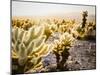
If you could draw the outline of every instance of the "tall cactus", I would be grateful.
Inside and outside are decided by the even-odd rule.
[[[82,23],[82,28],[84,28],[86,24],[87,19],[85,18],[88,16],[88,12],[87,11],[83,11],[82,16],[83,16]]]
[[[83,11],[82,16],[83,16],[81,25],[77,27],[75,32],[77,33],[75,35],[77,39],[81,39],[81,40],[84,39],[85,36],[85,33],[86,33],[86,28],[87,26],[86,25],[87,25],[87,22],[86,22],[87,21],[88,11]],[[77,31],[77,32],[76,32]]]
[[[14,62],[16,59],[17,65],[17,69],[15,69],[15,73],[23,73],[36,72],[36,70],[41,68],[43,67],[42,62],[42,61],[41,57],[46,56],[49,52],[49,46],[50,45],[46,44],[45,43],[46,36],[42,34],[44,34],[44,27],[42,26],[38,26],[40,27],[32,27],[27,31],[24,30],[16,27],[14,29],[13,27],[12,34],[12,64],[16,63]]]

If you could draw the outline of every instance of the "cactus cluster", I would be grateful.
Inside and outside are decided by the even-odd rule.
[[[51,36],[52,33],[57,32],[62,32],[60,33],[69,32],[70,33],[72,28],[75,26],[75,19],[73,20],[64,20],[66,19],[61,20],[57,19],[51,20],[49,19],[45,20],[41,20],[38,22],[34,20],[28,19],[23,19],[17,18],[19,19],[13,19],[12,22],[12,26],[15,27],[22,28],[26,30],[27,30],[33,26],[34,24],[34,26],[37,25],[44,25],[45,29],[45,34],[47,37],[48,40],[49,36]]]
[[[92,22],[89,22],[87,26],[85,28],[85,38],[88,39],[93,39],[91,40],[96,39],[96,24]]]
[[[83,17],[81,25],[80,25],[75,29],[77,30],[73,32],[75,33],[73,34],[75,38],[80,39],[86,39],[90,37],[90,36],[95,38],[95,35],[96,27],[95,23],[91,22],[87,23],[86,21],[87,21],[88,12],[87,11],[83,11],[82,15]],[[92,31],[94,34],[92,36]]]
[[[65,33],[61,36],[59,40],[55,40],[54,49],[53,47],[53,52],[56,56],[57,68],[59,70],[64,70],[65,68],[65,64],[70,54],[69,55],[69,50],[72,45],[72,44],[74,40],[74,39],[71,34],[70,34],[66,32],[67,33]]]
[[[12,26],[15,27],[22,28],[26,30],[27,30],[34,25],[37,24],[36,20],[29,19],[27,18],[28,19],[18,18],[19,19],[14,18],[13,20],[12,18]]]
[[[76,30],[78,33],[78,37],[76,38],[80,39],[84,38],[85,34],[86,30],[85,32],[85,28],[87,24],[86,20],[87,21],[86,17],[88,16],[88,12],[87,11],[83,11],[82,15],[83,19],[82,17],[82,23],[79,27],[78,26]]]
[[[46,36],[42,34],[44,34],[44,28],[43,26],[37,27],[33,27],[35,26],[31,27],[28,31],[18,28],[17,27],[13,28],[12,33],[12,52],[11,50],[12,54],[12,63],[14,67],[14,63],[17,68],[13,67],[12,69],[13,69],[13,72],[18,73],[26,73],[35,72],[39,69],[43,68],[42,61],[42,57],[47,55],[50,51],[49,50],[49,45],[45,43]]]
[[[74,41],[74,39],[83,39],[87,37],[91,37],[92,33],[94,38],[95,37],[96,25],[95,23],[91,22],[88,23],[87,21],[88,13],[87,11],[83,11],[82,16],[82,22],[80,25],[78,22],[77,24],[75,19],[71,20],[63,19],[56,19],[58,18],[52,19],[38,19],[38,21],[29,19],[13,19],[12,22],[12,51],[11,49],[12,55],[12,67],[13,73],[29,73],[40,72],[45,70],[45,72],[47,71],[43,64],[43,57],[47,56],[48,54],[53,53],[56,57],[56,62],[57,68],[56,66],[57,71],[66,70],[67,70],[66,67],[67,66],[66,64],[67,60],[70,55],[69,51]]]

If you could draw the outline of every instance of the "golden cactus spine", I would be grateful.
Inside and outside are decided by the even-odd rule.
[[[14,60],[16,59],[18,63],[17,64],[18,69],[16,71],[17,73],[24,72],[22,73],[29,72],[33,72],[37,70],[35,69],[39,69],[43,67],[42,62],[42,61],[41,57],[46,56],[49,52],[49,45],[45,44],[45,42],[46,36],[42,34],[44,34],[44,27],[42,26],[38,26],[40,27],[32,27],[27,31],[24,30],[16,27],[14,29],[13,27],[12,34],[12,57],[13,61],[12,59],[12,64],[14,63],[13,59]],[[28,66],[29,63],[31,63],[31,66]],[[18,70],[20,66],[20,69],[21,67],[20,71]]]
[[[74,40],[74,38],[72,37],[73,36],[66,32],[61,36],[60,40],[56,40],[55,43],[53,51],[56,56],[57,68],[59,70],[64,70],[65,66],[64,65],[66,62],[68,58],[69,54],[69,52],[68,52],[70,48],[71,47]]]

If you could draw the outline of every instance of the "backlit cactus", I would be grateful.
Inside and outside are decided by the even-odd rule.
[[[44,35],[46,35],[46,40],[51,36],[54,31],[52,29],[52,25],[51,25],[47,23],[42,22],[44,23],[41,25],[44,25]]]
[[[56,40],[55,42],[53,51],[56,56],[57,68],[59,70],[64,70],[65,66],[65,64],[70,54],[69,55],[69,50],[72,45],[72,44],[74,40],[75,39],[71,36],[73,35],[70,35],[70,34],[66,32],[66,33],[63,34],[60,38],[60,40]]]
[[[86,18],[88,15],[88,11],[83,11],[82,15],[83,17],[82,22],[82,26],[77,28],[77,30],[79,34],[78,38],[79,36],[79,39],[83,39],[85,35],[86,30],[85,32],[86,23],[87,19]]]
[[[68,58],[70,56],[71,56],[69,52],[70,49],[73,45],[74,40],[82,40],[85,38],[91,37],[96,38],[96,25],[93,20],[93,22],[91,22],[87,21],[88,13],[87,11],[83,11],[82,16],[82,21],[81,23],[78,17],[76,19],[76,16],[71,18],[70,19],[70,15],[68,19],[67,19],[63,17],[50,17],[52,18],[46,17],[41,18],[43,17],[38,18],[38,17],[34,19],[34,18],[29,17],[25,17],[23,18],[19,17],[12,19],[12,51],[11,49],[12,55],[11,53],[12,61],[12,69],[14,74],[18,73],[28,73],[43,72],[54,71],[58,71],[67,70],[68,64],[67,62],[69,61]],[[88,20],[90,18],[89,16]],[[52,56],[54,57],[51,57]],[[54,60],[51,60],[52,59]]]
[[[96,33],[96,25],[92,22],[87,23],[89,22],[85,22],[87,21],[86,17],[88,16],[88,12],[86,11],[84,11],[82,15],[83,17],[81,26],[79,26],[77,27],[75,32],[75,36],[77,36],[77,39],[87,40],[86,39],[88,40],[93,39],[91,40],[95,39],[96,35],[95,37]],[[76,31],[77,31],[77,32],[76,33]]]
[[[19,72],[23,73],[36,72],[38,68],[39,69],[43,68],[42,61],[41,57],[45,56],[50,52],[49,49],[49,45],[45,43],[46,36],[42,34],[44,34],[44,27],[42,26],[38,27],[32,27],[27,31],[24,30],[16,27],[14,29],[13,27],[12,34],[12,65],[14,62],[13,60],[16,60],[17,63],[18,61],[17,65],[17,69],[15,69],[16,74],[17,73],[21,73]]]
[[[88,22],[90,23],[86,25],[88,26],[85,27],[85,38],[88,39],[93,39],[91,40],[96,39],[96,24],[92,22]]]
[[[34,20],[29,19],[17,18],[19,19],[15,18],[13,19],[12,20],[12,26],[15,27],[22,28],[26,30],[27,30],[31,27],[36,24]]]

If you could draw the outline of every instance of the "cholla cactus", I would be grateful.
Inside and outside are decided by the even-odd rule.
[[[45,42],[46,36],[42,35],[44,34],[44,27],[42,26],[38,27],[32,27],[27,31],[24,30],[16,27],[17,28],[13,28],[12,33],[12,63],[13,65],[16,61],[17,63],[17,69],[15,69],[15,73],[24,73],[35,72],[39,69],[43,68],[41,57],[46,56],[49,52],[49,45],[45,44]]]
[[[95,39],[96,31],[96,25],[92,23],[94,22],[92,22],[87,23],[86,21],[87,21],[86,17],[88,16],[88,12],[86,11],[84,11],[82,15],[83,17],[82,22],[82,26],[80,28],[80,25],[77,29],[78,35],[78,39],[84,39],[82,40],[86,39],[90,40],[91,39]]]
[[[82,23],[82,24],[77,27],[76,30],[78,32],[74,32],[77,33],[74,35],[78,35],[77,38],[78,39],[84,39],[86,33],[86,29],[87,21],[86,23],[87,19],[86,17],[88,16],[88,11],[83,11],[82,16],[83,16]]]
[[[41,23],[43,24],[45,28],[44,31],[44,35],[46,35],[46,40],[51,36],[53,32],[52,27],[51,25],[45,22]]]
[[[57,31],[63,33],[67,32],[71,34],[71,29],[72,31],[73,27],[75,27],[75,20],[72,20],[66,21],[64,18],[57,28]]]
[[[74,42],[74,38],[73,38],[71,34],[70,36],[70,34],[66,32],[67,33],[65,33],[61,36],[59,41],[57,40],[56,39],[53,51],[56,56],[57,68],[57,69],[62,70],[64,70],[66,61],[67,61],[69,54],[69,50],[72,45],[73,40]]]
[[[26,30],[27,30],[34,25],[35,25],[35,22],[33,20],[29,19],[16,18],[14,19],[12,19],[12,26],[15,27],[22,28]]]
[[[50,25],[52,32],[57,32],[58,27],[57,26],[56,24],[52,24]]]
[[[69,29],[67,25],[60,25],[58,31],[59,32],[65,33],[67,30],[67,33]]]
[[[96,37],[96,27],[95,23],[92,22],[88,22],[90,23],[85,27],[85,36],[83,36],[87,39],[95,39]]]
[[[88,12],[87,11],[83,11],[82,16],[83,16],[82,23],[82,28],[84,28],[86,24],[86,19],[87,21],[86,17],[88,16]]]

